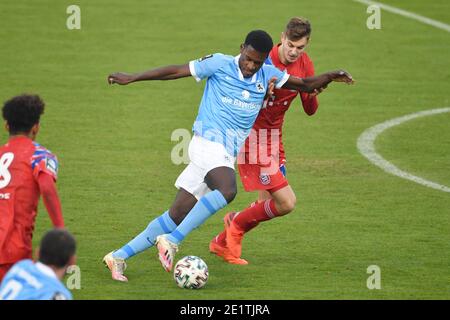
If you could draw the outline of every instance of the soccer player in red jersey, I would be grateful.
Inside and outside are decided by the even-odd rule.
[[[58,162],[55,155],[34,141],[40,127],[39,121],[45,105],[39,96],[24,94],[11,99],[4,104],[2,112],[6,128],[9,133],[9,141],[0,148],[0,281],[13,264],[20,260],[32,258],[32,238],[39,199],[41,193],[46,208],[54,226],[63,229],[64,224],[60,202],[55,183],[57,178]]]
[[[281,89],[275,89],[265,107],[261,110],[253,127],[253,132],[247,140],[238,159],[238,166],[241,179],[246,192],[259,190],[259,198],[246,209],[238,213],[230,212],[224,218],[225,230],[210,241],[210,251],[224,258],[227,262],[235,264],[247,264],[247,260],[241,259],[242,240],[245,233],[256,227],[261,222],[288,214],[295,208],[296,197],[286,178],[285,164],[286,160],[282,140],[282,128],[285,114],[294,99],[300,94],[304,111],[309,115],[313,115],[318,107],[317,95],[325,88],[321,88],[313,94],[304,93],[295,90]],[[290,20],[281,36],[281,43],[272,48],[267,63],[271,63],[282,71],[286,70],[289,74],[299,77],[309,77],[314,75],[314,69],[312,61],[304,51],[309,42],[311,31],[310,23],[302,18],[295,17]]]

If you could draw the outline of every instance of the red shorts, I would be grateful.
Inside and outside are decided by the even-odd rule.
[[[6,274],[9,270],[14,264],[0,264],[0,282],[1,282]]]
[[[281,167],[285,166],[283,165],[277,170],[270,170],[270,168],[266,167],[256,164],[238,164],[239,173],[244,187],[245,191],[249,192],[257,190],[266,190],[271,193],[275,192],[289,185],[288,181],[283,173]]]
[[[21,260],[26,259],[32,259],[32,247],[31,236],[23,236],[24,232],[22,230],[20,225],[12,233],[7,236],[6,245],[3,246],[3,248],[0,248],[0,266],[9,264],[13,264]]]

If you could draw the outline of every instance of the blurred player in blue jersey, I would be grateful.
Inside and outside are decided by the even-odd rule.
[[[63,229],[55,229],[46,233],[41,241],[38,262],[34,263],[33,261],[28,259],[20,261],[13,266],[6,275],[1,284],[0,289],[0,300],[72,300],[72,294],[61,282],[66,272],[68,266],[75,264],[76,259],[75,255],[76,245],[74,238],[69,232]]]
[[[237,191],[234,164],[237,155],[242,145],[249,134],[262,105],[269,82],[274,81],[275,87],[312,92],[324,87],[333,81],[352,83],[352,77],[346,72],[341,70],[330,72],[314,77],[304,79],[292,76],[264,63],[273,46],[272,38],[264,31],[256,30],[249,33],[240,48],[240,55],[234,57],[218,53],[206,56],[183,65],[171,65],[136,74],[115,73],[108,76],[108,83],[125,85],[136,81],[151,80],[169,80],[192,76],[198,81],[207,79],[205,90],[201,101],[198,115],[193,127],[194,135],[189,146],[189,154],[190,162],[178,178],[175,184],[179,191],[171,207],[160,216],[153,220],[144,231],[123,247],[106,255],[103,260],[112,273],[112,279],[120,281],[128,281],[123,273],[126,267],[125,260],[156,244],[161,264],[166,271],[170,271],[180,242],[194,229],[200,226],[208,218],[233,200]]]

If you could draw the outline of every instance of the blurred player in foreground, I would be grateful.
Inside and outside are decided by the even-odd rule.
[[[75,240],[69,232],[63,229],[55,229],[46,233],[41,241],[38,256],[38,262],[35,263],[30,260],[23,260],[15,264],[6,275],[0,286],[0,300],[72,300],[72,295],[69,290],[65,287],[61,281],[65,274],[68,267],[76,263],[76,255],[75,257],[76,245]]]
[[[61,206],[56,187],[58,164],[57,158],[48,150],[34,141],[40,129],[40,117],[44,111],[44,103],[39,96],[24,94],[13,98],[5,102],[2,111],[6,129],[9,133],[9,141],[0,148],[0,281],[12,265],[21,259],[32,259],[32,239],[39,198],[41,194],[46,208],[54,226],[60,228],[64,227],[64,223]]]
[[[193,128],[194,134],[189,146],[190,162],[178,178],[175,184],[179,191],[171,207],[160,216],[153,220],[144,231],[123,247],[106,255],[103,260],[112,273],[112,279],[120,281],[128,281],[123,273],[126,267],[125,260],[156,244],[160,261],[165,271],[171,271],[179,243],[194,229],[203,224],[208,218],[233,200],[237,192],[234,165],[237,154],[248,135],[261,108],[269,82],[272,79],[276,88],[286,88],[310,92],[322,88],[333,81],[352,83],[352,77],[346,72],[341,70],[330,72],[314,77],[302,79],[281,71],[273,66],[264,64],[273,46],[272,38],[263,30],[256,30],[249,33],[240,48],[240,55],[235,57],[217,53],[192,61],[187,64],[162,67],[138,74],[115,73],[108,76],[108,82],[124,85],[141,80],[170,80],[193,76],[197,81],[208,79],[200,105],[199,113]]]

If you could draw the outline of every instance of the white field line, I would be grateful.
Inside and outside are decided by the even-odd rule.
[[[391,6],[379,2],[367,0],[355,0],[353,1],[368,5],[377,5],[382,9],[386,11],[406,17],[412,19],[416,20],[425,24],[427,24],[445,31],[450,32],[450,25],[429,18],[410,12]]]
[[[378,166],[387,172],[405,179],[410,180],[428,187],[446,192],[450,192],[450,188],[446,186],[435,183],[413,175],[401,170],[386,160],[375,151],[374,142],[377,136],[382,132],[387,129],[402,123],[419,117],[443,113],[450,112],[450,108],[443,108],[441,109],[436,109],[420,112],[390,120],[370,128],[363,132],[358,139],[357,144],[359,150],[369,161]],[[430,25],[439,29],[450,32],[450,25],[438,21],[410,12],[391,6],[379,2],[367,0],[355,0],[353,1],[368,5],[376,5],[386,11],[419,21],[419,22]]]
[[[415,113],[392,119],[376,125],[366,130],[358,137],[357,144],[358,149],[363,156],[364,156],[371,162],[385,171],[389,173],[431,188],[450,193],[450,188],[448,187],[413,175],[400,169],[386,160],[376,152],[374,142],[379,134],[388,129],[408,121],[421,117],[428,116],[450,112],[450,108],[441,108],[439,109],[435,109],[423,111]]]

